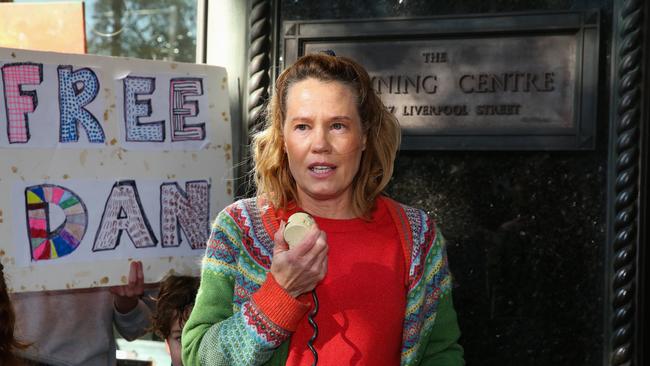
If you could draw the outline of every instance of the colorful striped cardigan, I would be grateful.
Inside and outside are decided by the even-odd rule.
[[[183,330],[182,339],[184,364],[189,366],[200,365],[220,366],[233,365],[284,365],[287,357],[290,331],[271,321],[258,309],[251,297],[266,279],[270,266],[273,249],[273,236],[280,224],[279,213],[261,199],[254,198],[241,200],[225,208],[215,220],[203,261],[201,283],[194,308]],[[405,281],[408,290],[403,329],[401,365],[459,366],[464,364],[462,348],[457,343],[460,334],[451,298],[451,281],[443,238],[425,212],[403,205],[384,197],[379,197],[386,201],[400,236],[408,271]]]

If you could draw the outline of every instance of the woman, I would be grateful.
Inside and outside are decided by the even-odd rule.
[[[303,57],[281,74],[277,81],[265,129],[253,138],[253,154],[257,187],[257,198],[238,201],[221,212],[214,223],[203,263],[201,284],[194,309],[183,331],[183,355],[185,365],[311,365],[314,359],[306,344],[313,333],[306,316],[311,306],[309,292],[315,288],[320,308],[315,318],[319,332],[314,344],[321,365],[463,365],[462,349],[457,342],[460,334],[451,297],[451,286],[443,239],[424,212],[397,203],[380,194],[392,176],[393,163],[400,139],[399,125],[374,92],[367,71],[350,59],[323,54],[311,54]],[[289,249],[281,235],[287,218],[299,210],[313,215],[317,223],[298,245]]]

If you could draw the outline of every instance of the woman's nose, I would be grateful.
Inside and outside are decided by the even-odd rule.
[[[329,136],[325,128],[314,128],[312,136],[312,151],[318,153],[327,152],[331,150],[331,145],[329,140]]]

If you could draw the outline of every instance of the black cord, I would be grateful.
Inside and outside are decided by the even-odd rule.
[[[319,306],[318,300],[315,289],[312,292],[312,297],[314,302],[314,306],[313,310],[309,313],[308,317],[308,321],[314,330],[312,336],[308,342],[308,347],[312,353],[314,358],[314,363],[313,361],[312,366],[316,366],[318,362],[318,356],[317,352],[314,347],[313,344],[316,339],[318,335],[318,328],[314,318],[318,312]]]

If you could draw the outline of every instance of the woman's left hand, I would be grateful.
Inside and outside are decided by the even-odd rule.
[[[110,292],[114,295],[114,302],[116,310],[120,313],[124,314],[133,310],[138,304],[140,298],[144,292],[144,279],[142,262],[138,261],[131,261],[128,281],[128,285],[114,286],[110,288]]]

